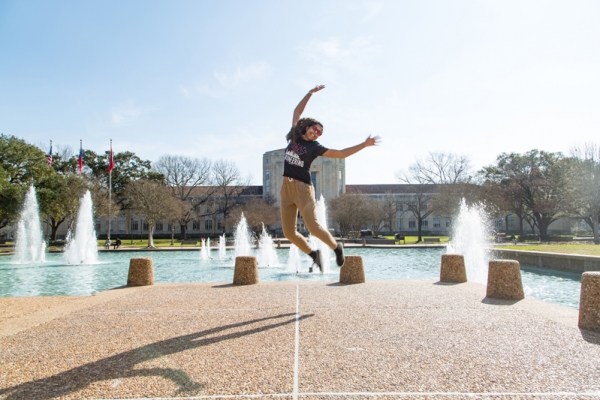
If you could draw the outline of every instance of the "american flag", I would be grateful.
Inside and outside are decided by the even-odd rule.
[[[49,153],[47,157],[47,164],[49,168],[52,164],[53,157],[52,148],[52,141],[50,141],[50,149]]]

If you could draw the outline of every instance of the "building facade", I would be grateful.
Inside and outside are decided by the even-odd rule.
[[[382,222],[381,233],[396,233],[411,235],[418,231],[418,222],[411,209],[417,200],[414,185],[395,184],[381,185],[346,185],[345,159],[318,157],[311,165],[311,177],[317,200],[322,197],[328,202],[344,193],[359,196],[364,196],[379,202],[388,201],[391,197],[396,204],[395,217],[392,222]],[[273,200],[277,208],[281,204],[279,191],[283,182],[283,174],[285,149],[277,149],[263,154],[262,167],[262,185],[242,187],[238,196],[246,198],[261,198]],[[130,212],[126,212],[111,218],[111,237],[146,238],[148,233],[148,226],[144,219]],[[199,209],[199,216],[187,224],[187,237],[199,237],[216,235],[223,233],[223,219],[221,214],[208,212],[209,203]],[[432,213],[423,220],[422,229],[423,234],[448,235],[452,223],[448,218]],[[499,231],[510,232],[518,232],[519,222],[515,216],[509,215],[496,218],[494,222],[494,228]],[[168,221],[158,221],[154,231],[155,237],[170,237],[174,227],[176,235],[181,231],[178,222],[174,226]],[[548,232],[569,232],[572,224],[567,217],[553,223]],[[104,238],[108,230],[108,218],[96,218],[96,233]],[[423,185],[419,191],[431,197],[439,194],[436,185]],[[204,196],[209,187],[195,188],[197,193],[193,193],[189,200],[193,202]],[[59,231],[59,237],[66,237],[68,226],[65,222]],[[300,232],[307,233],[300,215],[297,227]],[[281,224],[276,224],[270,227],[281,237]],[[326,224],[336,232],[338,226],[330,219]],[[48,227],[44,225],[44,231],[49,231]],[[232,232],[231,226],[226,232]]]

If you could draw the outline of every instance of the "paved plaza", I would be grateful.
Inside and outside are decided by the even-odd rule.
[[[380,281],[353,285],[317,282],[262,283],[250,286],[212,283],[165,284],[134,288],[119,288],[85,297],[0,298],[0,399],[235,398],[320,399],[324,398],[497,399],[600,398],[600,334],[577,329],[578,311],[530,299],[515,302],[486,299],[483,284],[443,284],[433,281]]]

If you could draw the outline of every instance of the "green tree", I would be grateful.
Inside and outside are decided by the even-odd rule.
[[[161,182],[164,181],[164,175],[151,170],[151,162],[148,160],[143,160],[132,152],[127,151],[113,154],[114,168],[112,171],[112,195],[115,196],[117,203],[123,211],[128,205],[123,194],[124,188],[132,181],[143,179],[153,180]],[[83,173],[98,184],[99,186],[108,190],[109,182],[109,175],[108,170],[110,153],[107,151],[103,154],[98,154],[90,150],[85,150],[83,157]],[[69,160],[65,169],[71,172],[76,172],[78,167],[78,155],[74,155]]]
[[[481,172],[486,179],[499,186],[500,192],[507,203],[513,205],[515,213],[520,212],[527,212],[532,216],[539,230],[542,239],[546,239],[548,235],[548,226],[561,217],[567,215],[568,205],[570,198],[567,183],[568,176],[564,156],[560,153],[552,153],[536,150],[532,150],[524,154],[510,153],[512,154],[503,153],[497,157],[496,164],[484,168]]]
[[[72,174],[54,174],[41,180],[37,187],[40,210],[47,218],[51,231],[50,240],[55,241],[58,229],[63,222],[67,221],[73,221],[76,217],[79,206],[79,201],[87,189],[87,185],[85,181],[82,177]]]
[[[47,166],[47,161],[46,154],[39,148],[13,136],[0,134],[0,229],[15,221],[18,217],[22,201],[27,187],[35,185],[41,180],[53,174],[53,170]]]

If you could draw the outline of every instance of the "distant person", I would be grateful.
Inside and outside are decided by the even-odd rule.
[[[110,239],[107,238],[105,242],[105,249],[108,249],[106,250],[110,249],[111,243]]]
[[[325,85],[319,85],[309,91],[295,108],[293,115],[292,128],[286,136],[288,143],[285,153],[284,162],[283,184],[280,192],[281,202],[281,217],[284,236],[288,239],[302,251],[310,256],[319,269],[323,272],[321,255],[319,250],[312,250],[304,236],[298,233],[296,227],[298,210],[299,211],[309,232],[330,247],[335,252],[337,265],[341,267],[344,262],[343,246],[335,241],[331,234],[320,225],[317,220],[315,195],[310,176],[310,167],[313,161],[319,156],[334,158],[345,158],[365,148],[379,143],[379,136],[369,137],[363,142],[355,146],[340,150],[334,150],[323,146],[316,140],[323,134],[323,125],[317,120],[310,118],[300,118],[308,101],[313,94],[325,88]]]
[[[120,248],[122,242],[121,242],[120,238],[117,238],[114,245],[114,249],[116,249]]]

